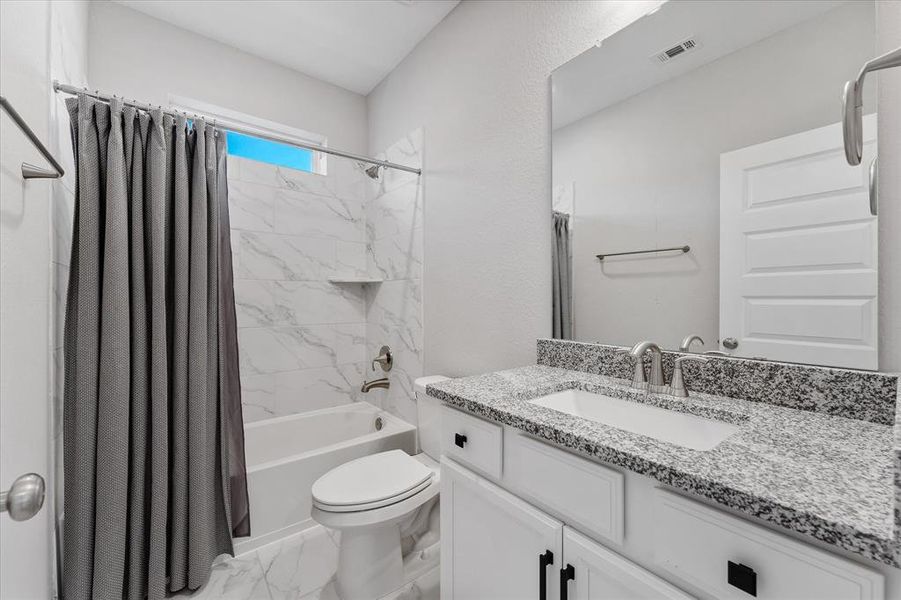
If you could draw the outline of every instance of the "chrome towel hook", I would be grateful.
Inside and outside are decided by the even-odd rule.
[[[850,166],[856,166],[860,164],[862,157],[863,140],[862,109],[863,100],[862,96],[864,79],[868,72],[894,67],[901,66],[901,48],[897,48],[883,55],[870,60],[861,69],[856,79],[846,82],[843,95],[843,132],[845,156]]]

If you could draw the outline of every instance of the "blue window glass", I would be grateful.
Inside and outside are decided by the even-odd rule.
[[[313,151],[301,148],[227,130],[227,145],[229,154],[258,161],[309,172],[313,172]]]

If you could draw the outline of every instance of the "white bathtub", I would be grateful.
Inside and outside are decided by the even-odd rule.
[[[245,424],[245,444],[250,502],[251,538],[242,538],[236,545],[236,552],[242,553],[315,525],[310,516],[312,506],[311,487],[314,481],[335,466],[362,456],[394,449],[401,449],[412,455],[415,451],[415,427],[366,402],[359,402],[341,406]],[[376,420],[381,419],[381,429],[377,429]]]

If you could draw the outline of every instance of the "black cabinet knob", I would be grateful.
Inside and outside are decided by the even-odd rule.
[[[467,441],[467,437],[468,436],[457,433],[455,433],[455,445],[461,448],[463,448]]]
[[[739,589],[752,596],[757,597],[757,590],[756,573],[752,568],[742,564],[728,561],[728,565],[727,580],[729,584]]]

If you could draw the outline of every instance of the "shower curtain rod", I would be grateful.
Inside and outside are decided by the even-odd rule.
[[[183,115],[190,117],[202,118],[216,125],[221,126],[230,131],[292,146],[349,159],[360,162],[404,171],[421,175],[421,169],[355,154],[310,143],[299,142],[294,139],[244,128],[229,121],[217,118],[160,107],[123,98],[95,90],[64,84],[54,80],[53,88],[56,93],[62,93],[70,95],[84,94],[97,99],[108,102],[114,98],[120,99],[123,104],[147,111],[157,108],[161,108],[163,113],[174,116]]]

